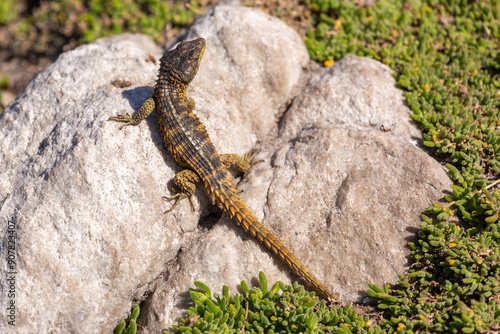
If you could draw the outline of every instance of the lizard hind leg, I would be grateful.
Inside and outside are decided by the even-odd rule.
[[[227,169],[233,166],[237,168],[237,170],[243,173],[247,172],[253,166],[258,163],[263,162],[263,160],[260,160],[253,162],[252,161],[255,156],[258,152],[257,150],[251,150],[241,157],[236,154],[220,154],[221,161]]]
[[[188,198],[191,205],[192,211],[194,211],[194,206],[192,200],[192,196],[194,195],[196,188],[196,183],[201,182],[201,179],[197,173],[191,170],[186,169],[177,173],[174,179],[174,183],[179,190],[180,191],[173,190],[176,194],[170,197],[163,196],[162,198],[165,200],[170,200],[175,199],[175,201],[171,208],[164,213],[171,212],[175,208],[181,199]]]

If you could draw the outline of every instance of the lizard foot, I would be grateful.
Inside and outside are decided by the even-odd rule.
[[[110,117],[108,120],[108,121],[110,120],[120,122],[126,123],[120,127],[120,130],[124,127],[128,125],[134,125],[136,124],[133,119],[131,115],[128,113],[124,115],[119,115]]]
[[[201,181],[200,176],[193,171],[188,169],[186,169],[177,173],[174,179],[174,183],[179,190],[171,189],[176,195],[169,197],[161,197],[165,200],[170,200],[175,199],[173,206],[168,210],[165,213],[173,210],[177,205],[180,200],[184,198],[188,198],[190,202],[193,213],[195,210],[194,205],[192,201],[192,196],[194,195],[196,188],[195,184]]]
[[[196,211],[195,210],[194,205],[192,201],[192,195],[188,193],[178,192],[174,196],[166,197],[168,196],[163,196],[162,199],[166,201],[168,201],[174,199],[175,199],[175,201],[171,208],[165,211],[164,214],[165,214],[174,210],[174,209],[177,205],[181,199],[188,198],[191,206],[192,212]],[[173,188],[172,191],[175,191]]]
[[[253,162],[252,161],[255,156],[259,151],[260,150],[251,150],[244,154],[245,155],[241,158],[248,164],[249,168],[248,169],[252,168],[255,165],[261,162],[265,162],[264,161],[263,159]]]
[[[220,157],[223,164],[228,169],[234,166],[239,172],[245,173],[253,166],[258,163],[262,162],[264,160],[255,161],[257,162],[252,162],[252,160],[258,152],[258,150],[250,150],[245,154],[241,157],[236,154],[221,154]]]

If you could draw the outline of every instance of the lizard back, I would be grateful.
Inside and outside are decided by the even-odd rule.
[[[219,180],[224,179],[227,173],[213,144],[204,125],[193,112],[194,103],[186,94],[187,87],[196,74],[205,46],[205,40],[201,38],[193,41],[181,43],[177,48],[167,52],[160,60],[160,69],[153,96],[157,106],[157,120],[162,138],[168,150],[179,165],[194,170],[204,181],[208,181],[211,186],[216,186]]]

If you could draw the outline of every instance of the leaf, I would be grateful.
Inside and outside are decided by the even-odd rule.
[[[280,288],[280,281],[279,281],[275,283],[271,291],[271,295],[274,295],[279,292]]]
[[[406,76],[402,75],[401,76],[397,84],[401,87],[404,88],[405,88],[409,87],[411,83],[410,82],[408,78]]]
[[[137,330],[136,320],[135,322],[135,320],[131,320],[128,328],[126,332],[126,334],[136,334]]]
[[[454,166],[450,164],[446,164],[446,167],[449,171],[451,175],[454,175],[459,174],[459,170]]]
[[[135,304],[132,313],[128,319],[127,318],[127,322],[130,322],[132,320],[137,321],[138,318],[140,314],[140,310],[139,305]]]
[[[492,215],[488,217],[485,218],[485,221],[488,223],[493,223],[498,220],[498,211],[496,212]]]
[[[242,280],[240,286],[241,284],[241,287],[244,293],[249,293],[250,291],[250,290],[247,284],[244,280]]]
[[[369,287],[374,291],[378,293],[384,293],[384,290],[381,288],[380,288],[374,284],[370,283],[368,283]]]
[[[262,289],[262,290],[264,294],[267,293],[268,289],[267,280],[265,275],[261,270],[259,273],[259,279]]]
[[[436,144],[432,141],[424,141],[424,145],[428,147],[434,147],[435,145]]]
[[[115,334],[125,334],[125,328],[126,324],[125,321],[123,321],[116,327],[115,332]]]
[[[483,194],[487,197],[490,202],[493,202],[494,200],[490,192],[485,188],[482,189]]]
[[[196,305],[203,305],[204,303],[207,299],[206,295],[197,291],[191,289],[190,292],[191,299],[195,302]]]
[[[194,284],[195,286],[204,291],[205,291],[206,295],[209,299],[213,297],[212,296],[211,291],[209,287],[203,283],[199,281],[195,281]]]
[[[217,315],[220,310],[220,308],[214,303],[209,299],[208,299],[206,304],[209,311],[215,315]]]
[[[318,318],[316,314],[314,313],[310,315],[307,320],[306,325],[309,330],[313,330],[315,328],[318,321]]]

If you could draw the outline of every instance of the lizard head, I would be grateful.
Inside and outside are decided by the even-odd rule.
[[[179,43],[176,48],[165,53],[160,60],[162,69],[163,69],[170,75],[181,81],[183,84],[188,85],[194,78],[197,73],[206,45],[206,41],[202,37],[194,40]]]

